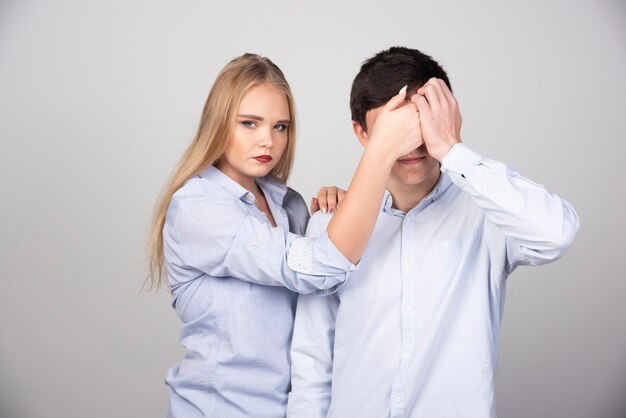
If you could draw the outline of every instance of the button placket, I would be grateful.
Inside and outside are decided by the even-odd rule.
[[[415,293],[415,257],[416,229],[415,214],[406,215],[402,224],[401,247],[401,289],[402,287],[401,305],[403,308],[401,312],[401,330],[400,365],[392,383],[391,394],[391,403],[392,417],[403,417],[405,413],[404,397],[405,385],[405,378],[412,350],[414,346],[415,336],[415,322],[414,315]]]

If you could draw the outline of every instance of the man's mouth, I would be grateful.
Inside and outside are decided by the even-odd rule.
[[[423,160],[424,160],[425,156],[420,156],[422,157],[407,157],[399,159],[397,161],[405,165],[412,165],[417,164]]]

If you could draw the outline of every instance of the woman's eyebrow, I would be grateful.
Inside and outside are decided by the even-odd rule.
[[[243,118],[245,118],[260,121],[264,121],[264,118],[260,116],[251,114],[238,114],[238,117]],[[281,119],[283,120],[279,120],[275,123],[287,124],[291,123],[290,122],[290,119]]]
[[[238,117],[251,119],[261,121],[265,120],[264,119],[264,118],[260,116],[249,114],[239,114]]]

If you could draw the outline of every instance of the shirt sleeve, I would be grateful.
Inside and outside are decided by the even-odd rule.
[[[507,239],[507,264],[510,272],[518,265],[537,265],[556,260],[563,255],[573,240],[579,228],[579,219],[572,206],[556,195],[547,191],[543,186],[530,181],[500,162],[488,159],[473,151],[464,144],[456,144],[442,160],[441,170],[449,175],[452,181],[464,191],[469,194],[474,202],[485,211],[486,217]]]
[[[342,264],[349,261],[334,246],[328,237],[327,229],[333,214],[331,213],[324,214],[318,210],[311,218],[307,227],[306,238],[294,243],[289,252],[288,262],[291,269],[301,273],[307,273],[312,269],[312,265],[307,265],[304,261],[308,261],[309,257],[300,258],[299,254],[312,252],[313,248],[320,239],[328,242],[328,244],[323,246],[317,246],[317,252],[325,251],[324,255],[313,261],[318,263],[317,269],[325,270],[333,265]],[[317,290],[315,294],[327,296],[334,293],[345,284],[349,277],[349,273],[344,280],[332,286]],[[350,273],[358,268],[358,265],[350,265],[348,272]]]
[[[297,306],[291,352],[291,382],[292,388],[289,396],[287,418],[326,418],[331,400],[331,385],[333,365],[333,355],[336,315],[339,304],[339,298],[337,292],[324,297],[320,297],[316,295],[300,295]],[[319,232],[320,226],[324,224],[322,216],[313,216],[308,233],[309,237]]]
[[[176,257],[171,257],[181,263],[177,268],[190,269],[216,277],[232,277],[261,285],[282,286],[299,293],[310,293],[317,290],[331,289],[346,280],[348,272],[356,268],[336,248],[325,233],[315,239],[298,236],[251,215],[233,198],[213,195],[174,197],[170,206],[164,236],[166,249],[176,252]],[[289,267],[289,259],[300,270],[296,271]]]

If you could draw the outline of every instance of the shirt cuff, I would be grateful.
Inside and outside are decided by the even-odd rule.
[[[461,175],[470,168],[479,164],[483,160],[483,156],[469,148],[469,147],[462,143],[458,143],[453,146],[445,156],[441,159],[441,170],[444,172],[449,172],[456,173]]]
[[[291,269],[297,272],[309,275],[333,277],[334,280],[326,280],[329,286],[317,291],[316,294],[326,295],[334,293],[340,287],[341,287],[347,278],[349,273],[357,269],[357,265],[352,264],[335,246],[329,238],[326,230],[318,238],[306,237],[298,237],[293,241],[288,254],[288,264]]]

